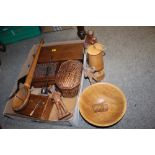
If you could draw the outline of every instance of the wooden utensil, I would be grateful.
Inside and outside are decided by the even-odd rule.
[[[97,83],[92,85],[91,85],[85,89],[80,97],[80,98],[79,102],[80,112],[84,119],[93,125],[103,127],[112,125],[118,122],[124,115],[126,111],[126,98],[123,92],[117,87],[116,86],[109,83]]]
[[[14,111],[18,111],[22,109],[26,106],[28,99],[30,95],[30,87],[32,80],[33,76],[36,66],[37,62],[40,52],[41,48],[44,43],[44,42],[45,41],[41,40],[36,53],[32,64],[29,71],[24,84],[18,91],[15,95],[12,101],[12,107]]]

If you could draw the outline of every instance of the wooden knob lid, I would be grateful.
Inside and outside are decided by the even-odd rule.
[[[104,51],[104,45],[103,45],[99,43],[95,43],[94,45],[90,45],[87,50],[88,54],[93,55],[97,55],[102,52]]]
[[[95,43],[94,46],[95,48],[101,51],[105,50],[104,49],[104,45],[103,45],[99,43]]]
[[[101,51],[96,48],[95,47],[94,45],[90,45],[87,50],[88,54],[93,55],[98,55]]]

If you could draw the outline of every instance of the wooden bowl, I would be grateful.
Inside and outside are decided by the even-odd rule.
[[[91,124],[97,126],[104,127],[112,125],[118,122],[124,115],[126,111],[126,98],[122,91],[117,87],[109,83],[98,83],[91,85],[84,90],[80,97],[79,103],[80,111],[80,112],[84,119],[90,123]],[[94,111],[94,106],[98,108],[99,106],[99,108],[96,112],[96,108]]]

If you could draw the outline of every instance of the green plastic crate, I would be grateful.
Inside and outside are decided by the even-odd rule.
[[[5,27],[0,27],[0,40],[3,44],[7,44],[14,43],[21,40],[34,37],[38,35],[40,35],[40,30],[38,26],[7,26],[9,27],[3,26]]]

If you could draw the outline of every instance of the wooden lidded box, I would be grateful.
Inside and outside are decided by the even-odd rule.
[[[85,63],[86,59],[85,53],[84,55],[83,41],[79,40],[78,40],[73,41],[57,42],[53,43],[47,43],[42,46],[39,57],[37,63],[38,68],[45,68],[42,65],[54,67],[48,77],[47,78],[46,73],[44,73],[40,76],[37,75],[37,66],[36,68],[34,76],[30,87],[39,88],[47,84],[50,85],[51,85],[56,82],[56,75],[62,64],[71,60],[79,62],[80,65],[79,70],[81,72],[75,94],[70,96],[71,97],[66,96],[62,97],[62,99],[69,112],[73,114],[71,118],[67,120],[63,120],[59,121],[56,114],[57,113],[55,105],[51,106],[46,106],[48,107],[45,112],[42,105],[30,118],[30,114],[34,106],[34,104],[30,104],[25,108],[28,108],[23,110],[19,112],[14,112],[11,106],[12,98],[10,98],[6,104],[3,114],[14,119],[21,119],[26,118],[27,120],[44,121],[51,123],[51,122],[64,123],[64,122],[68,124],[69,122],[69,125],[76,124],[77,118],[79,114],[78,107],[79,96],[82,90],[82,87],[84,75],[82,68],[82,67]],[[25,78],[33,61],[34,55],[36,51],[38,45],[34,45],[30,51],[28,56],[24,64],[18,77],[18,79],[12,91],[10,96],[12,96],[19,87],[20,84],[24,83]],[[41,96],[43,97],[39,97],[44,101],[48,100],[46,96]],[[35,98],[34,100],[36,99],[35,95],[31,94],[31,99]],[[43,110],[45,113],[44,115],[42,112]],[[47,79],[48,78],[48,83],[47,83]]]

